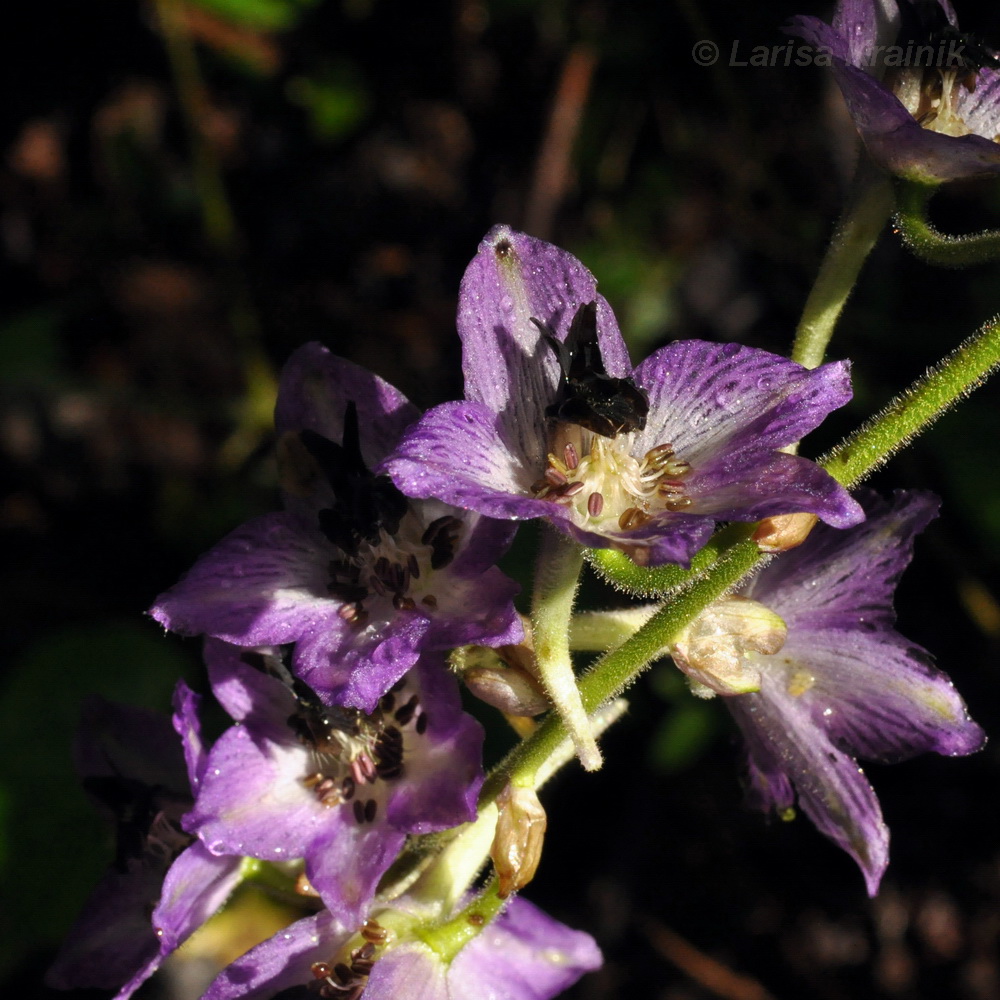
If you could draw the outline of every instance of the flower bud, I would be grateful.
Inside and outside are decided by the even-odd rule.
[[[728,597],[710,604],[684,631],[670,651],[677,666],[691,679],[693,688],[702,696],[708,696],[706,689],[722,695],[733,695],[757,691],[760,687],[760,666],[754,654],[774,654],[782,648],[787,632],[785,622],[762,604],[742,597]]]
[[[795,513],[767,518],[761,521],[751,537],[762,552],[773,553],[783,552],[801,545],[806,539],[818,521],[817,515],[806,513]]]
[[[450,661],[453,669],[460,674],[464,683],[474,695],[509,716],[532,717],[549,710],[552,706],[535,675],[534,655],[531,647],[529,627],[526,641],[518,645],[508,645],[495,649],[477,646],[462,647],[453,653]]]
[[[504,898],[528,884],[534,876],[539,864],[547,821],[545,812],[534,789],[516,787],[508,783],[497,797],[499,812],[494,839],[490,853],[499,881],[499,897]]]

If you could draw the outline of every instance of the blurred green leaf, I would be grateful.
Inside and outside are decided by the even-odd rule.
[[[297,77],[290,80],[287,86],[288,99],[305,109],[308,113],[313,134],[319,141],[334,142],[347,136],[363,121],[368,112],[370,102],[362,80],[353,66],[345,61],[327,68],[319,78]]]
[[[287,30],[295,26],[304,9],[315,5],[318,0],[187,0],[192,6],[199,7],[238,25],[260,31],[278,31]]]
[[[653,768],[661,773],[670,774],[683,770],[697,760],[713,742],[717,729],[717,719],[714,706],[707,702],[690,699],[677,705],[669,712],[650,743],[650,761]]]

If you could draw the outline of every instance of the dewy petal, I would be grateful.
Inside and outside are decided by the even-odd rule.
[[[786,684],[795,692],[809,686],[803,694],[817,725],[825,728],[837,746],[862,759],[893,763],[930,750],[948,756],[968,755],[980,749],[986,741],[982,729],[969,718],[965,704],[946,675],[935,667],[929,654],[893,633],[887,635],[860,631],[810,630],[796,627],[779,656],[788,665],[783,672]]]
[[[462,345],[467,399],[482,403],[500,417],[502,429],[517,461],[528,467],[543,459],[546,451],[544,408],[554,400],[561,375],[557,357],[533,320],[552,330],[560,341],[564,340],[578,307],[596,301],[598,338],[606,371],[613,377],[626,377],[631,369],[626,349],[610,307],[596,291],[596,280],[579,260],[556,246],[498,225],[486,235],[462,279],[457,323]]]
[[[343,926],[326,910],[312,916],[301,919],[250,950],[223,970],[204,993],[201,1000],[269,1000],[284,990],[314,980],[309,969],[314,962],[329,959],[353,931]]]
[[[784,773],[793,783],[801,807],[818,829],[853,857],[864,874],[869,894],[875,895],[888,862],[888,833],[874,792],[855,760],[837,748],[823,729],[816,725],[807,702],[790,694],[781,682],[764,673],[760,692],[724,699],[743,733],[751,759],[758,774]]]
[[[484,404],[477,402],[445,403],[427,412],[419,422],[407,432],[385,467],[400,490],[412,497],[436,497],[457,507],[471,509],[495,518],[523,519],[546,515],[552,511],[552,503],[530,496],[531,485],[544,472],[545,446],[540,437],[537,452],[526,459],[506,437],[502,420]],[[541,410],[535,417],[539,435],[545,432],[545,417]]]
[[[173,727],[180,738],[184,754],[188,777],[192,790],[196,792],[206,763],[206,751],[202,738],[198,709],[201,699],[183,680],[177,683],[173,699],[174,713],[172,719]]]
[[[639,455],[660,444],[669,443],[679,459],[689,462],[692,471],[684,478],[685,494],[692,502],[686,513],[708,515],[720,520],[754,520],[782,513],[808,511],[841,528],[858,522],[863,516],[857,502],[822,469],[802,458],[777,453],[776,449],[797,441],[851,398],[848,367],[840,362],[810,370],[771,353],[731,344],[685,341],[668,345],[643,362],[635,372],[636,382],[650,394],[650,413],[646,427],[637,437],[633,452]]]
[[[818,525],[803,546],[786,553],[766,567],[746,587],[742,594],[767,605],[793,628],[813,631],[824,629],[873,631],[889,629],[895,621],[893,594],[901,574],[912,558],[915,537],[937,516],[939,500],[925,491],[897,491],[889,502],[882,499],[871,490],[859,490],[855,493],[867,514],[866,522],[845,533]]]
[[[571,986],[586,972],[599,968],[603,958],[593,939],[585,933],[573,930],[552,919],[526,900],[517,898],[510,903],[504,912],[455,958],[448,972],[449,1000],[481,1000],[485,997],[510,997],[519,1000],[547,1000]]]
[[[336,610],[341,604],[326,597],[329,555],[325,555],[315,539],[285,512],[259,516],[236,529],[198,561],[179,583],[159,597],[149,613],[167,629],[186,635],[208,634],[245,647],[277,645],[293,642],[318,624],[334,630],[347,628],[342,620],[338,627]]]

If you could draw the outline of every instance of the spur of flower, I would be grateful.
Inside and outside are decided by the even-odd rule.
[[[981,749],[986,739],[946,675],[934,666],[930,655],[895,631],[892,598],[895,585],[912,556],[914,538],[937,514],[938,500],[925,492],[897,492],[889,502],[866,490],[860,495],[868,519],[845,533],[818,526],[803,545],[770,563],[740,594],[708,610],[706,620],[684,639],[676,661],[700,686],[728,696],[724,700],[746,739],[750,800],[761,809],[790,817],[795,800],[819,830],[856,859],[871,895],[875,895],[888,862],[888,834],[877,799],[856,758],[895,763],[930,750],[948,756],[966,755]],[[739,617],[748,623],[746,629],[733,624]]]
[[[591,936],[562,925],[522,898],[512,900],[501,914],[452,957],[430,947],[420,930],[436,917],[439,907],[405,895],[374,910],[362,923],[344,924],[327,910],[300,920],[242,956],[223,971],[205,993],[202,1000],[247,1000],[329,998],[344,1000],[399,1000],[409,998],[424,1000],[548,1000],[572,985],[585,973],[601,966],[602,956]]]
[[[94,699],[85,710],[77,746],[78,768],[84,776],[84,788],[114,816],[117,832],[116,860],[88,900],[45,979],[48,985],[60,989],[93,988],[118,990],[115,1000],[124,1000],[155,972],[163,960],[220,908],[241,879],[239,857],[218,857],[182,828],[181,821],[204,774],[206,761],[197,718],[197,697],[181,681],[176,692],[174,721],[149,711]]]
[[[856,127],[874,161],[889,171],[912,180],[931,183],[1000,172],[1000,63],[996,52],[971,35],[961,33],[951,4],[944,0],[839,0],[830,26],[811,16],[794,17],[787,30],[830,52],[835,75]]]
[[[518,587],[492,565],[511,540],[508,526],[434,502],[410,501],[384,475],[373,470],[420,413],[399,392],[376,376],[312,343],[293,354],[282,375],[275,417],[285,509],[250,520],[201,558],[179,583],[158,598],[150,613],[167,628],[185,634],[207,634],[247,648],[295,643],[294,670],[324,699],[372,712],[382,696],[416,662],[422,651],[446,649],[470,642],[486,645],[517,641],[523,633],[511,600]]]
[[[184,820],[185,830],[197,834],[211,852],[280,861],[304,858],[307,879],[338,919],[356,922],[375,894],[376,884],[399,852],[408,834],[426,834],[475,819],[477,797],[482,781],[482,727],[462,711],[456,682],[439,657],[425,657],[381,698],[374,712],[323,704],[305,683],[290,674],[277,649],[249,650],[208,639],[205,653],[214,695],[237,723],[223,734],[209,752],[206,771],[195,804]]]
[[[589,271],[568,252],[500,225],[486,235],[461,284],[458,326],[462,340],[466,400],[437,406],[410,428],[384,467],[407,496],[432,497],[497,518],[545,518],[585,546],[621,548],[640,564],[686,563],[721,519],[753,521],[780,513],[809,512],[840,528],[856,523],[863,514],[847,492],[813,462],[777,450],[802,438],[851,396],[847,363],[833,363],[811,371],[777,355],[736,345],[690,341],[674,343],[658,351],[633,370],[613,314]]]

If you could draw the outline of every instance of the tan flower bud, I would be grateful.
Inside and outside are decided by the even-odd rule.
[[[760,664],[752,654],[774,654],[782,648],[788,629],[782,619],[760,603],[741,597],[728,597],[710,604],[684,631],[670,651],[677,666],[689,676],[697,693],[703,697],[708,695],[706,688],[718,694],[733,695],[757,691],[760,687]]]
[[[751,537],[761,551],[771,553],[783,552],[801,545],[806,539],[818,520],[817,514],[795,513],[763,519],[758,526]]]
[[[534,876],[540,860],[547,821],[545,812],[534,789],[515,787],[508,783],[497,797],[499,812],[494,839],[490,853],[499,881],[499,897],[504,898],[528,884]]]
[[[509,667],[492,667],[483,666],[467,669],[462,676],[463,682],[474,695],[507,715],[520,716],[536,716],[548,710],[551,705],[532,677]]]

